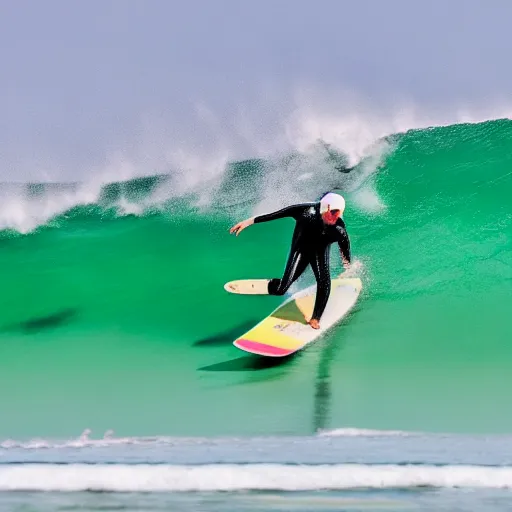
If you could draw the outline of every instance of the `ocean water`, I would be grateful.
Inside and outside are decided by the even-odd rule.
[[[5,184],[0,187],[0,267],[2,274],[0,338],[0,506],[5,510],[225,510],[233,507],[242,510],[505,510],[510,506],[512,410],[509,406],[512,383],[512,324],[509,311],[512,298],[512,121],[498,120],[407,131],[381,139],[350,172],[342,172],[348,158],[342,149],[318,144],[309,151],[232,163],[216,179],[186,179],[173,173],[113,183],[69,183]],[[284,266],[293,223],[288,219],[250,227],[235,239],[228,230],[237,220],[298,201],[312,201],[328,190],[340,190],[348,200],[345,215],[355,259],[362,264],[363,293],[351,315],[316,343],[289,360],[269,360],[243,354],[231,342],[279,304],[279,297],[236,297],[223,291],[224,282],[238,278],[279,276]],[[87,428],[99,437],[112,430],[105,440],[74,439]],[[313,283],[309,271],[294,289]],[[342,268],[333,250],[333,271]]]
[[[1,444],[0,485],[0,510],[138,510],[224,511],[233,509],[250,511],[279,510],[338,510],[349,511],[372,510],[456,510],[489,511],[510,509],[512,484],[512,439],[508,436],[474,436],[339,429],[310,436],[214,437],[202,438],[166,437],[144,438],[115,438],[111,433],[102,439],[90,439],[87,431],[79,438],[67,441],[33,440],[26,442],[7,441]]]

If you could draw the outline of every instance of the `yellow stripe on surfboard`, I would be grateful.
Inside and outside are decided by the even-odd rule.
[[[362,288],[362,281],[358,278],[340,278],[331,280],[331,294],[326,308],[321,320],[321,329],[316,330],[307,324],[312,314],[316,296],[316,290],[312,287],[297,293],[287,300],[254,327],[234,341],[235,346],[249,352],[260,353],[258,347],[244,347],[244,342],[248,341],[266,346],[293,352],[300,349],[316,339],[347,314],[356,302]]]

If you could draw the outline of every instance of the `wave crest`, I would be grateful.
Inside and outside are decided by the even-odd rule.
[[[349,464],[310,466],[298,466],[274,464],[256,464],[240,465],[234,464],[191,466],[153,465],[101,465],[71,464],[67,465],[39,464],[0,466],[0,491],[47,491],[160,492],[223,491],[250,490],[298,491],[315,490],[336,490],[366,488],[380,489],[425,487],[444,488],[493,488],[512,489],[512,467],[367,465]]]

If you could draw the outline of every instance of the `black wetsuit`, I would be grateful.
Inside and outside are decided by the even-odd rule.
[[[341,252],[346,261],[351,262],[350,243],[344,221],[339,217],[335,225],[328,225],[324,223],[319,210],[320,203],[306,203],[287,207],[272,213],[255,217],[253,223],[260,223],[287,217],[295,218],[296,226],[293,234],[289,256],[282,279],[271,279],[268,286],[268,292],[272,295],[283,295],[310,264],[317,282],[317,292],[312,319],[320,320],[326,306],[330,294],[331,282],[329,263],[330,245],[334,242],[338,243]]]

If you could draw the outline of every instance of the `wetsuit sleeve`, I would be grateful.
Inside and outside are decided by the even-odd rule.
[[[304,205],[292,205],[271,213],[257,216],[254,219],[254,223],[259,223],[266,222],[278,219],[289,217],[297,219],[304,209]]]
[[[346,230],[344,226],[340,225],[336,225],[336,230],[338,234],[338,239],[337,241],[341,252],[344,258],[350,263],[351,261],[351,252],[350,241]]]

